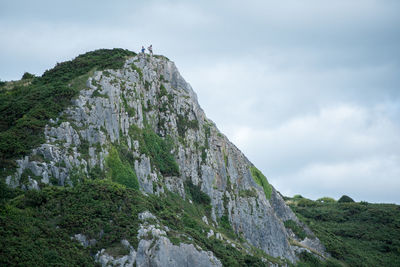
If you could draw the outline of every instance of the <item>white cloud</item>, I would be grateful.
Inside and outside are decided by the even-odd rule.
[[[325,196],[333,197],[337,199],[344,194],[351,196],[357,201],[365,200],[373,202],[383,202],[398,203],[398,193],[400,186],[400,165],[399,167],[400,157],[394,156],[380,157],[363,158],[352,161],[344,161],[336,163],[314,163],[305,166],[300,170],[286,175],[278,176],[270,180],[278,189],[283,188],[282,193],[289,195],[297,194],[301,193],[305,196],[315,199]]]
[[[341,105],[321,109],[319,113],[312,115],[295,117],[274,128],[253,128],[244,126],[231,129],[232,139],[269,178],[272,183],[285,194],[302,194],[306,196],[316,198],[324,196],[340,197],[340,194],[348,194],[360,200],[381,201],[397,201],[397,192],[400,188],[400,144],[398,140],[400,130],[397,124],[387,118],[384,112],[379,111],[381,107],[372,110],[350,105]]]

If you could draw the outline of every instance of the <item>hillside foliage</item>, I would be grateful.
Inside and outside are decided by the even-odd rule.
[[[349,201],[347,197],[345,202],[336,202],[328,201],[326,202],[314,201],[302,197],[295,199],[289,199],[290,206],[297,216],[310,227],[326,247],[328,252],[335,258],[351,266],[400,266],[400,206],[392,204],[373,204],[365,202],[358,203]]]
[[[199,188],[191,184],[187,189],[194,204],[167,190],[165,194],[158,196],[150,194],[146,196],[139,191],[113,182],[108,179],[102,180],[86,180],[72,188],[53,186],[48,186],[40,191],[10,192],[6,195],[13,198],[1,198],[0,207],[0,266],[95,266],[92,255],[103,248],[117,247],[122,239],[127,239],[136,249],[138,245],[137,235],[140,222],[137,215],[143,211],[148,210],[157,217],[162,225],[169,227],[168,237],[175,245],[181,242],[198,244],[203,249],[211,251],[220,259],[224,266],[268,266],[261,260],[260,256],[269,257],[259,250],[252,248],[252,255],[246,253],[240,243],[236,243],[237,248],[213,237],[207,238],[206,233],[211,230],[224,233],[224,229],[215,228],[206,224],[202,219],[205,215],[210,221],[209,198],[204,193],[198,192]],[[88,248],[84,248],[76,241],[70,238],[77,234],[83,234],[89,239],[96,239],[96,243]],[[279,259],[269,258],[269,260],[279,263]],[[239,242],[240,238],[236,235],[235,239]],[[14,191],[8,188],[4,190]]]

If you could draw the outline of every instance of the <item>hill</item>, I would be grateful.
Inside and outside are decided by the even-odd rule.
[[[73,266],[113,265],[132,266],[294,266],[338,266],[343,263],[330,257],[324,246],[309,227],[296,216],[263,174],[218,129],[199,106],[195,92],[179,73],[174,63],[165,57],[144,55],[121,49],[101,49],[81,55],[70,61],[60,63],[39,77],[26,73],[20,81],[0,83],[0,166],[0,189],[1,193],[0,214],[0,265],[46,266],[50,265]],[[315,231],[326,243],[333,256],[348,262],[344,254],[335,254],[328,241],[317,227]],[[299,206],[292,206],[300,217]]]
[[[351,201],[345,202],[335,201],[329,198],[324,198],[314,201],[298,196],[294,198],[285,198],[286,201],[301,221],[307,224],[318,237],[326,247],[327,251],[335,258],[345,263],[349,266],[400,266],[400,206],[393,204],[375,204],[364,202],[355,202]]]

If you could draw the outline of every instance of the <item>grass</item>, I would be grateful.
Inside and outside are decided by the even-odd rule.
[[[140,81],[141,80],[143,80],[143,73],[141,69],[134,64],[131,64],[131,68],[133,72],[134,71],[138,73]]]
[[[266,198],[266,199],[270,199],[271,197],[272,192],[272,188],[270,184],[268,183],[267,178],[263,175],[261,171],[259,171],[256,167],[252,166],[250,168],[251,174],[255,182],[263,188]]]
[[[112,147],[106,160],[106,167],[107,165],[109,175],[112,181],[116,182],[123,185],[127,186],[128,188],[139,189],[139,184],[138,179],[134,170],[128,163],[121,161],[119,154],[116,148]]]

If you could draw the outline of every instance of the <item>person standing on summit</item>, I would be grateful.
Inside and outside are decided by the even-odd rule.
[[[153,54],[152,45],[151,45],[147,48],[148,50],[150,55],[153,56]]]
[[[141,51],[141,52],[144,56],[145,53],[145,49],[144,46],[142,46]]]

